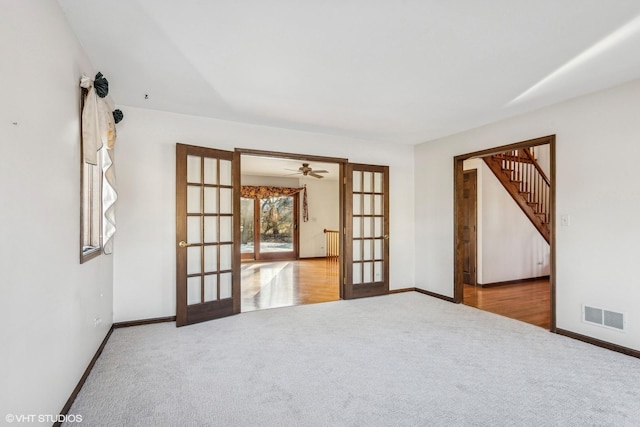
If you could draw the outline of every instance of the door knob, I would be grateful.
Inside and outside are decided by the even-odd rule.
[[[190,246],[187,242],[183,241],[180,241],[178,244],[179,247],[184,248]]]
[[[385,236],[384,234],[384,239],[387,240],[389,239],[389,235],[387,233]]]

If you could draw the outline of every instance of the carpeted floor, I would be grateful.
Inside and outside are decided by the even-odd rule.
[[[413,292],[372,298],[257,311],[177,329],[173,323],[116,329],[69,413],[83,415],[82,425],[93,426],[594,426],[640,426],[640,360],[557,335],[534,326],[461,305],[453,304]]]

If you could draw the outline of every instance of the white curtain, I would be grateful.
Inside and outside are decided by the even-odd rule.
[[[102,226],[103,252],[110,255],[113,250],[113,238],[116,232],[115,213],[115,203],[117,199],[114,160],[113,152],[116,138],[115,123],[113,115],[113,103],[110,97],[100,98],[95,91],[92,79],[86,76],[82,76],[80,86],[88,90],[85,100],[82,117],[83,156],[86,163],[100,166],[103,175],[102,186]]]

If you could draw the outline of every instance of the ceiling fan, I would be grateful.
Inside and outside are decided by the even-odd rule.
[[[311,176],[317,178],[324,178],[321,174],[329,173],[329,171],[325,170],[315,170],[309,166],[309,163],[303,163],[301,167],[296,170],[292,169],[286,169],[284,170],[297,171],[293,174],[287,174],[290,175],[295,175],[300,174],[304,176]]]

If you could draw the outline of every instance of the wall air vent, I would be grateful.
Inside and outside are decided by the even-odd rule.
[[[617,312],[595,307],[584,305],[582,310],[583,316],[583,321],[593,324],[621,331],[626,330],[626,317],[625,313]]]

